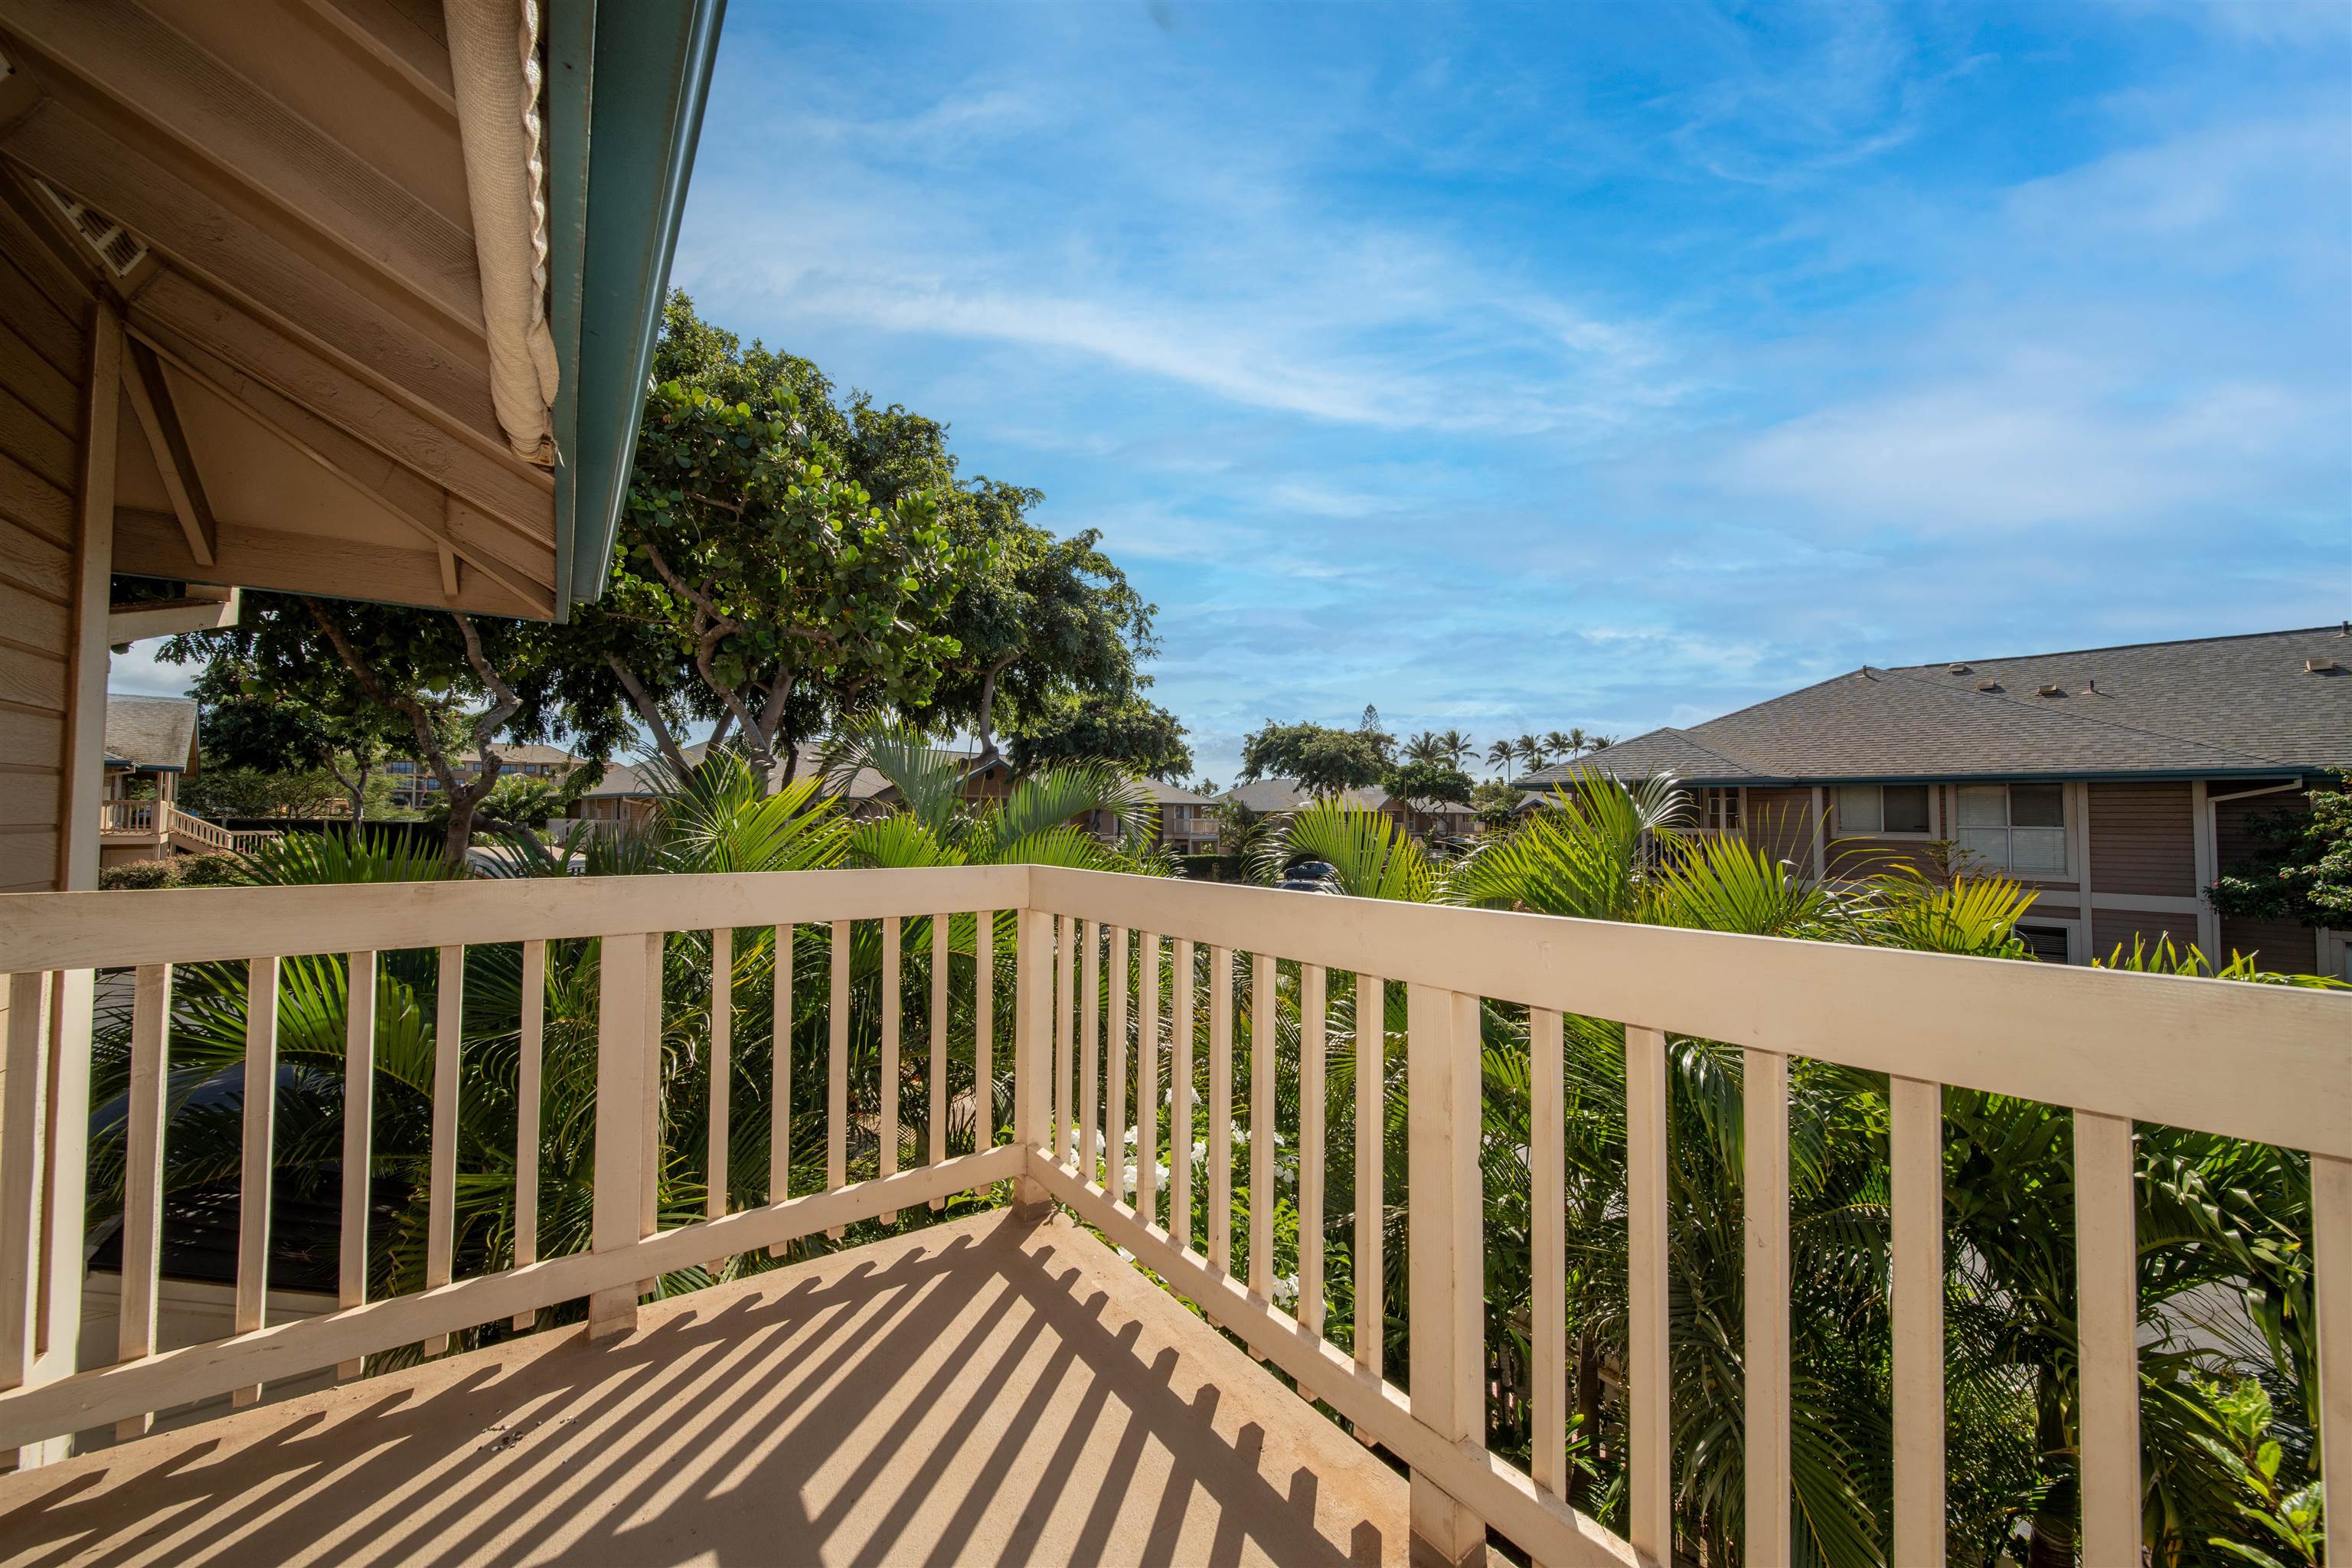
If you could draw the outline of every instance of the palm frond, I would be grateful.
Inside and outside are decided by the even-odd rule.
[[[1351,897],[1430,902],[1438,891],[1438,874],[1422,847],[1388,813],[1332,799],[1317,799],[1283,818],[1255,852],[1254,870],[1261,880],[1273,880],[1285,867],[1305,857],[1328,862],[1336,869],[1340,889]]]

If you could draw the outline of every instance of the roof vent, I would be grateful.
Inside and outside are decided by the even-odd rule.
[[[43,181],[38,184],[82,238],[118,279],[127,278],[148,255],[148,246],[114,219]]]
[[[1971,668],[1964,663],[1955,663],[1948,666],[1948,673],[1957,676],[1971,673]]]
[[[2340,667],[2334,659],[2324,658],[2313,658],[2306,659],[2305,667],[2306,673],[2320,674],[2335,673]]]
[[[2063,686],[2056,683],[2046,683],[2038,688],[2038,695],[2046,698],[2062,697],[2067,694]]]
[[[1977,689],[1982,692],[2000,692],[2002,689],[1999,680],[1990,679],[1979,682]]]

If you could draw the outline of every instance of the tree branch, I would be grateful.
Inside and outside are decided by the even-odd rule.
[[[657,750],[682,778],[689,770],[663,713],[628,665],[615,653],[606,650],[604,658],[616,676],[629,700],[652,733]]]

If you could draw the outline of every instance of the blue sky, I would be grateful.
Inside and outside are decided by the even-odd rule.
[[[674,273],[710,318],[814,359],[837,381],[948,421],[965,471],[1042,487],[1050,526],[1095,527],[1160,612],[1157,696],[1188,722],[1202,771],[1229,781],[1241,735],[1268,717],[1349,722],[1371,701],[1391,729],[1635,731],[1698,720],[1851,667],[2315,624],[2352,613],[2352,34],[2338,5],[1923,7],[1198,5],[733,5]]]

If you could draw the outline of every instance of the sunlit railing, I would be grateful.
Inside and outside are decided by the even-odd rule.
[[[1746,1562],[1785,1563],[1790,1552],[1788,1061],[1799,1055],[1890,1076],[1895,1562],[1940,1563],[1945,1543],[1942,1085],[1962,1085],[2072,1108],[2076,1165],[2084,1562],[2137,1561],[2139,1521],[2133,1125],[2145,1120],[2310,1151],[2321,1283],[2322,1401],[2332,1479],[2352,1448],[2352,1004],[2338,996],[2273,988],[1303,895],[1223,885],[1021,867],[0,897],[0,970],[9,971],[0,1139],[0,1445],[26,1447],[100,1426],[142,1431],[152,1411],[338,1365],[586,1298],[591,1338],[625,1331],[656,1277],[1012,1180],[1017,1202],[1056,1198],[1411,1468],[1414,1534],[1455,1559],[1496,1528],[1543,1563],[1667,1561],[1672,1539],[1667,1359],[1667,1032],[1744,1048]],[[326,952],[353,978],[346,1038],[341,1283],[338,1310],[294,1323],[264,1321],[272,1099],[246,1104],[236,1326],[230,1339],[158,1352],[155,1316],[168,1038],[176,964],[243,963],[250,996],[276,995],[287,960]],[[1623,1026],[1630,1528],[1622,1539],[1569,1505],[1561,1039],[1567,1015]],[[729,1170],[734,1018],[748,1006],[794,1018],[795,941],[824,951],[821,1062],[768,1052],[772,1106],[789,1109],[793,1072],[824,1074],[824,1180],[792,1191],[791,1118],[775,1113],[766,1201],[730,1213],[730,1183],[713,1180],[703,1218],[664,1230],[656,1205],[665,940],[709,932],[708,1163]],[[1481,1020],[1499,1008],[1524,1024],[1530,1104],[1533,1463],[1524,1471],[1486,1447]],[[425,1289],[371,1301],[364,1274],[378,954],[438,950]],[[515,1255],[510,1267],[456,1279],[457,1110],[468,946],[520,944]],[[74,1373],[95,970],[132,969],[122,1307],[114,1365]],[[585,1252],[535,1258],[549,944],[595,939],[593,1239]],[[1349,1321],[1328,1320],[1327,1192],[1334,1159],[1353,1174]],[[244,1081],[274,1081],[278,1011],[248,1009]],[[734,995],[737,942],[772,944],[774,995]],[[872,942],[883,978],[852,1050],[851,952]],[[1292,1181],[1300,1215],[1295,1278],[1276,1278],[1276,1192]],[[1384,1299],[1383,1226],[1402,1210],[1408,1257],[1402,1301]],[[931,990],[923,1042],[901,1039],[908,958]],[[950,1059],[961,1067],[971,1153],[950,1153]],[[1410,1393],[1383,1367],[1383,1324],[1403,1320]],[[1333,1085],[1353,1084],[1352,1147],[1332,1149]],[[1402,1103],[1406,1176],[1391,1185],[1384,1130]]]
[[[101,833],[145,837],[161,840],[184,839],[214,851],[243,851],[278,835],[270,830],[234,830],[184,811],[167,800],[155,799],[140,801],[109,801],[101,803]]]

